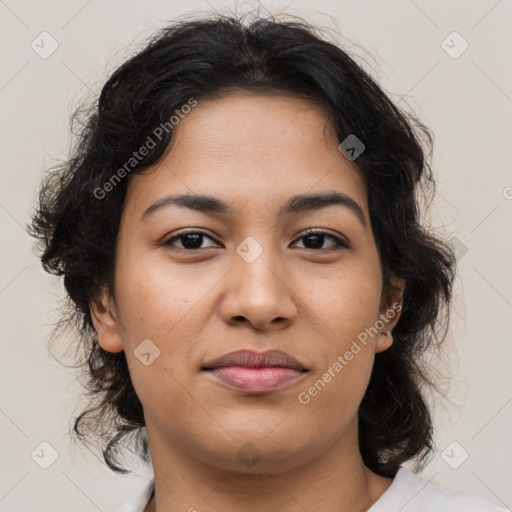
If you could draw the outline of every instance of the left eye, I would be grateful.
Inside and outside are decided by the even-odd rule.
[[[296,240],[309,240],[312,247],[304,247],[307,249],[322,249],[323,243],[326,238],[329,238],[334,241],[334,245],[323,250],[334,250],[342,248],[350,248],[348,244],[338,237],[324,231],[312,230],[301,236]]]
[[[306,249],[316,250],[320,249],[327,250],[331,250],[339,248],[349,248],[349,245],[341,239],[329,233],[322,231],[315,230],[306,233],[297,239],[296,241],[303,240],[308,240],[307,245],[311,245],[313,247],[303,247]],[[167,246],[175,246],[175,241],[181,241],[181,247],[178,246],[179,249],[188,250],[194,250],[206,248],[201,246],[204,237],[214,241],[210,236],[203,232],[199,231],[192,231],[188,232],[184,232],[173,237],[163,244]],[[326,238],[330,238],[335,243],[328,248],[322,247]]]

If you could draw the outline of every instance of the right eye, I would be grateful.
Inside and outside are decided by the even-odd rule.
[[[191,231],[182,232],[176,235],[164,242],[163,246],[172,246],[182,250],[195,251],[200,250],[207,247],[201,247],[204,237],[213,240],[210,236],[205,233],[201,231],[193,231],[189,230]],[[174,241],[181,241],[181,247],[175,245]]]

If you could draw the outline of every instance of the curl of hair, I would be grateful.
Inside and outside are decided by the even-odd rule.
[[[393,477],[402,463],[413,458],[421,468],[433,448],[432,418],[421,389],[430,380],[425,369],[418,363],[427,349],[438,346],[446,336],[456,257],[446,243],[421,227],[417,195],[422,189],[433,191],[435,185],[420,135],[431,149],[433,136],[425,126],[396,107],[376,83],[341,47],[320,37],[315,28],[303,20],[281,21],[259,18],[246,24],[241,17],[219,15],[175,22],[156,32],[143,48],[113,72],[101,90],[98,101],[73,116],[73,123],[85,114],[70,159],[48,173],[40,189],[39,200],[28,231],[40,242],[42,267],[51,274],[63,276],[69,306],[60,324],[78,330],[77,342],[83,353],[82,361],[91,407],[74,420],[74,432],[82,442],[89,434],[102,441],[104,462],[115,472],[130,473],[117,462],[125,437],[135,434],[136,452],[146,463],[150,460],[142,406],[132,385],[124,352],[108,353],[100,347],[90,314],[90,302],[105,286],[115,298],[113,283],[117,234],[129,176],[121,180],[100,200],[95,194],[163,122],[190,99],[211,99],[235,91],[290,94],[316,101],[333,121],[340,142],[352,133],[365,143],[365,149],[355,162],[367,182],[370,219],[381,262],[383,277],[383,302],[388,305],[396,295],[392,277],[405,278],[401,315],[394,330],[392,347],[376,356],[369,385],[359,408],[359,444],[364,463],[375,473]],[[173,130],[168,131],[131,172],[139,173],[158,162],[170,144]]]

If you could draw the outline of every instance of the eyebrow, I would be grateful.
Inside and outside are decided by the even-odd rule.
[[[366,229],[366,220],[361,206],[353,199],[344,193],[338,192],[328,192],[324,193],[295,195],[288,199],[278,212],[278,216],[282,217],[286,215],[295,214],[307,211],[317,210],[334,205],[343,207],[355,214],[362,224]],[[168,206],[173,205],[208,214],[228,214],[232,212],[232,208],[225,202],[215,197],[206,195],[196,194],[173,194],[162,197],[146,209],[141,217],[141,222],[157,211]]]

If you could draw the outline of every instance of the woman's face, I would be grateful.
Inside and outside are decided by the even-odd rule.
[[[92,313],[102,348],[111,352],[125,351],[133,384],[144,409],[153,460],[157,453],[174,453],[227,469],[249,472],[280,471],[295,467],[335,447],[357,447],[357,410],[369,381],[375,353],[387,349],[392,342],[385,333],[393,328],[399,314],[385,316],[392,304],[381,306],[382,278],[379,257],[370,224],[366,185],[356,165],[341,153],[332,126],[322,109],[304,100],[283,95],[270,96],[240,93],[211,101],[200,100],[174,129],[172,149],[159,164],[141,175],[131,175],[119,231],[115,275],[116,302],[105,294],[92,304]],[[202,369],[209,363],[233,351],[248,350],[261,353],[272,349],[283,351],[297,360],[306,372],[288,369],[260,370],[236,367],[215,371]],[[225,204],[223,209],[204,199],[191,208],[164,199],[172,195],[205,195]],[[291,197],[340,193],[346,201],[324,205]],[[184,237],[185,230],[195,233]]]

